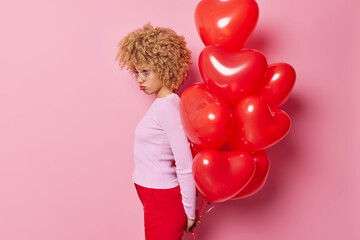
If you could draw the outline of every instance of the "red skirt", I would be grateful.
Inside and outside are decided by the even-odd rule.
[[[145,239],[148,240],[181,240],[187,223],[187,219],[182,202],[182,197],[179,186],[168,189],[156,189],[148,188],[135,184],[136,189],[144,210]]]

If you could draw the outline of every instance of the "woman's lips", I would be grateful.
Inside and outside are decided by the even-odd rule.
[[[140,86],[140,90],[145,90],[145,87],[144,86]]]

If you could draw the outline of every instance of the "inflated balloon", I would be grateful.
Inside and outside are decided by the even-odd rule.
[[[201,39],[205,45],[217,45],[229,50],[236,51],[240,50],[251,35],[257,23],[259,14],[259,9],[257,3],[253,0],[203,0],[198,3],[195,12],[195,22],[197,30]]]
[[[208,148],[213,149],[218,149],[225,143],[231,132],[233,124],[232,114],[230,108],[220,99],[206,88],[205,84],[201,83],[197,83],[192,85],[183,92],[180,99],[180,113],[183,126],[188,139],[199,148],[204,149]]]
[[[210,202],[221,202],[230,199],[243,189],[253,176],[256,167],[253,158],[249,153],[232,151],[226,152],[221,152],[209,149],[210,150],[204,150],[198,153],[194,158],[192,170],[197,188],[202,195]]]
[[[269,65],[265,76],[266,86],[258,93],[270,106],[274,107],[278,107],[282,105],[288,98],[293,87],[295,82],[296,74],[294,68],[290,65],[286,63],[276,63]]]
[[[256,193],[262,188],[266,181],[268,176],[270,166],[270,162],[268,156],[263,152],[258,152],[253,154],[252,154],[256,165],[256,169],[254,175],[251,179],[249,183],[235,196],[231,199],[239,199],[248,197]]]
[[[231,108],[235,106],[239,100],[246,96],[259,91],[264,87],[266,83],[264,77],[268,67],[266,59],[260,51],[254,50],[242,50],[238,52],[231,52],[215,46],[208,46],[204,48],[199,57],[199,67],[202,78],[210,90],[227,103]]]
[[[260,97],[256,95],[252,95],[244,98],[237,104],[233,111],[234,123],[234,130],[230,136],[227,145],[232,150],[239,150],[251,152],[262,150],[271,147],[285,137],[290,128],[290,118],[284,111],[274,108],[271,109],[265,101]]]

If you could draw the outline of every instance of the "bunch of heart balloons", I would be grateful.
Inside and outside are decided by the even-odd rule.
[[[193,173],[197,188],[203,197],[210,202],[222,202],[227,200],[247,197],[259,191],[266,181],[269,171],[270,164],[269,159],[264,150],[274,145],[284,138],[290,129],[290,119],[287,113],[279,108],[288,98],[295,82],[295,70],[288,63],[274,63],[269,65],[264,55],[259,50],[242,48],[250,37],[258,21],[259,9],[257,3],[253,0],[203,0],[198,3],[195,12],[195,22],[199,35],[205,46],[199,57],[199,68],[203,82],[193,84],[182,93],[180,101],[180,113],[185,132],[191,144],[191,148],[194,156],[193,167]]]

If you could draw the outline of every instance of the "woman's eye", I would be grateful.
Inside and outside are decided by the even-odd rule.
[[[146,75],[150,74],[149,73],[149,71],[147,70],[143,70],[143,74]]]

